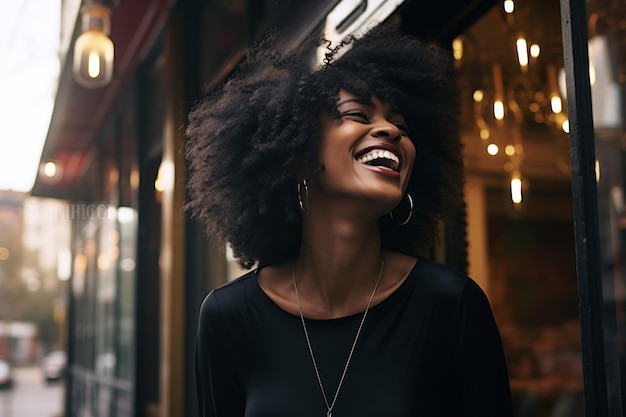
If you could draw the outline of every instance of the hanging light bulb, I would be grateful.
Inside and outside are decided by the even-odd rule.
[[[513,0],[505,0],[503,3],[503,7],[506,13],[509,14],[513,13],[515,8],[515,5]]]
[[[512,202],[516,205],[521,204],[522,200],[522,181],[520,177],[519,173],[514,173],[511,179],[510,185],[511,197]]]
[[[493,64],[494,93],[494,99],[493,108],[494,116],[497,121],[502,121],[505,115],[504,102],[504,91],[502,75],[502,67],[498,64]]]
[[[113,43],[109,36],[110,32],[110,9],[100,4],[90,3],[83,6],[81,10],[82,18],[82,34],[75,40],[74,51],[73,72],[76,82],[85,88],[100,88],[106,86],[111,80],[113,75],[114,47]]]
[[[514,26],[514,18],[515,4],[513,0],[505,0],[503,3],[503,8],[505,12],[506,18],[507,23],[512,26],[513,24]]]
[[[569,134],[570,132],[570,127],[569,120],[567,119],[565,119],[561,125],[562,131]]]
[[[530,44],[529,50],[530,56],[535,59],[539,57],[541,50],[540,46],[537,44],[532,44],[531,46]]]
[[[522,72],[526,73],[528,69],[529,59],[528,52],[528,48],[526,39],[521,35],[517,38],[516,44],[518,59],[519,64]]]
[[[562,101],[559,92],[556,67],[552,64],[549,64],[547,68],[548,74],[548,80],[550,88],[550,103],[551,109],[554,114],[558,114],[562,112],[563,108]]]

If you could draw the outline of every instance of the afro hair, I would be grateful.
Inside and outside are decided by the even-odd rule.
[[[247,50],[246,57],[229,79],[194,106],[188,117],[185,152],[190,167],[188,211],[205,225],[209,235],[232,247],[234,257],[246,269],[255,264],[273,264],[295,257],[299,252],[301,233],[301,216],[297,196],[297,183],[316,174],[320,168],[319,152],[322,112],[334,113],[339,90],[343,89],[362,97],[375,97],[396,107],[406,120],[410,137],[417,151],[416,159],[407,192],[414,198],[414,214],[407,225],[399,226],[386,215],[379,220],[383,248],[417,256],[432,245],[437,223],[449,209],[462,201],[463,167],[459,135],[458,94],[455,69],[449,51],[404,34],[389,26],[378,25],[359,38],[351,36],[333,48],[325,39],[310,39],[294,50],[282,52],[279,34],[271,33],[262,41]],[[312,64],[316,47],[326,46],[326,57],[320,69]]]

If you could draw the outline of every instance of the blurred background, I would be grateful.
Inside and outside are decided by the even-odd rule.
[[[61,65],[59,53],[61,18],[61,0],[25,0],[17,2],[2,0],[0,4],[0,127],[0,416],[50,417],[63,415],[64,375],[66,367],[66,338],[67,287],[71,269],[71,223],[63,213],[66,201],[32,196],[30,192],[38,171],[41,150],[46,138],[56,95]]]

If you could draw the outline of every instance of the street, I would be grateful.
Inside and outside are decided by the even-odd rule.
[[[0,417],[60,417],[62,414],[64,389],[63,383],[45,384],[41,371],[38,367],[18,367],[14,369],[14,385],[12,389],[6,390],[0,390]]]

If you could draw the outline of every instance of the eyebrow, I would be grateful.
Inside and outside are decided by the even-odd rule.
[[[336,106],[337,108],[343,105],[355,102],[355,103],[365,105],[369,107],[375,107],[375,106],[372,100],[368,99],[360,98],[350,98],[352,99],[347,99],[338,103],[337,104]]]

